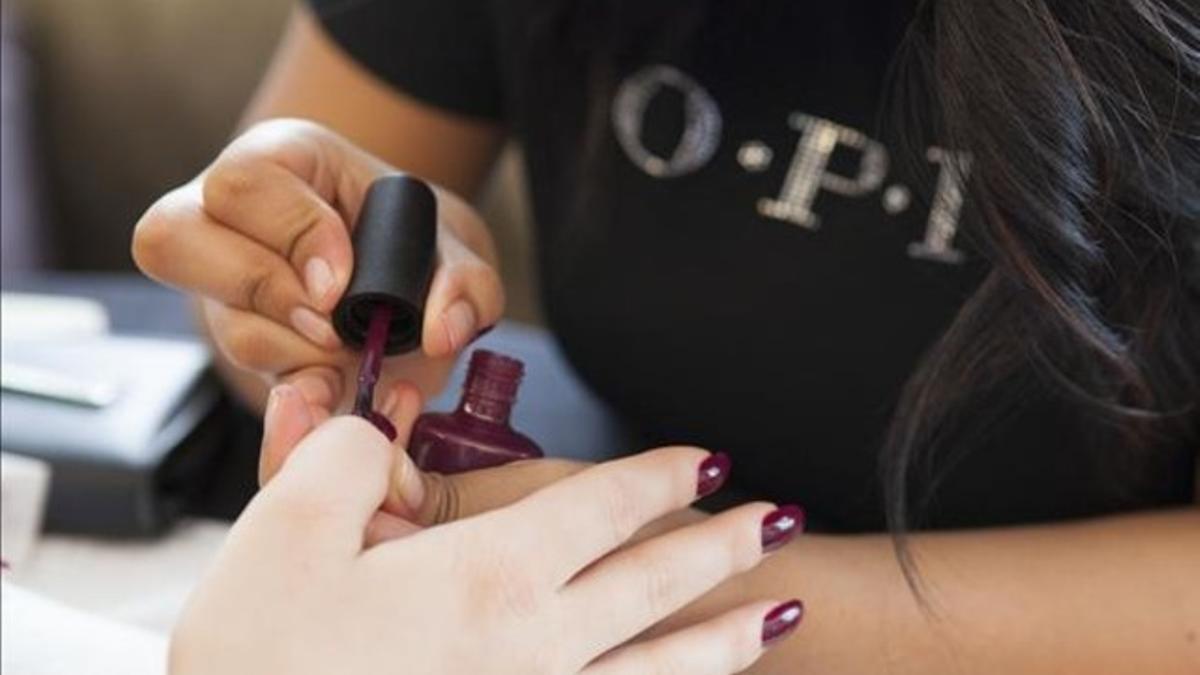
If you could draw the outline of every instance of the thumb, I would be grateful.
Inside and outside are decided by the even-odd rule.
[[[457,354],[480,334],[498,322],[504,311],[505,297],[499,273],[493,263],[494,257],[488,237],[468,236],[471,231],[486,232],[486,227],[470,208],[444,190],[439,190],[439,221],[438,246],[439,262],[430,286],[423,325],[422,346],[427,357],[440,358]]]

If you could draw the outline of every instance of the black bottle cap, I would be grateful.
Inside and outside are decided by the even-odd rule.
[[[393,174],[376,179],[368,189],[353,232],[354,268],[349,286],[333,313],[333,326],[343,341],[355,348],[363,348],[373,309],[380,303],[389,303],[394,309],[385,351],[389,355],[411,351],[420,345],[425,304],[435,265],[437,209],[436,198],[431,188],[419,179],[403,174]]]

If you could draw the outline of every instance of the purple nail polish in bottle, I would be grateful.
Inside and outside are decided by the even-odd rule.
[[[416,421],[411,436],[408,450],[417,466],[423,470],[447,474],[495,466],[518,460],[543,457],[543,452],[531,439],[513,429],[508,422],[524,370],[524,364],[519,360],[480,348],[472,353],[460,405],[451,413],[425,413]]]

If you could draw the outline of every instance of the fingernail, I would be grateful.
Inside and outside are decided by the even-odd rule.
[[[443,325],[453,352],[457,352],[466,345],[469,337],[474,335],[476,330],[476,318],[475,311],[469,302],[462,300],[458,300],[445,310],[442,316]]]
[[[722,452],[712,454],[699,465],[699,473],[697,487],[697,497],[701,498],[710,495],[719,489],[725,482],[730,472],[731,462],[729,456]]]
[[[306,307],[297,307],[291,312],[290,319],[293,327],[310,341],[320,346],[334,348],[337,344],[337,338],[330,323],[312,310]]]
[[[786,544],[805,529],[805,512],[801,507],[793,505],[785,505],[767,514],[762,520],[761,539],[763,553],[769,553],[778,549]]]
[[[274,434],[277,423],[279,411],[284,397],[295,391],[288,384],[278,384],[270,389],[263,416],[263,439],[264,447],[269,444],[271,439]]]
[[[264,424],[269,427],[271,421],[277,412],[282,391],[286,385],[276,385],[270,389],[263,416]]]
[[[292,384],[308,404],[331,408],[335,406],[335,392],[332,384],[323,377],[316,375],[305,375],[294,380]]]
[[[306,262],[304,272],[306,288],[313,302],[320,306],[334,285],[336,280],[331,265],[321,257],[313,257]]]
[[[804,604],[798,600],[793,600],[774,607],[764,618],[761,637],[763,646],[769,646],[790,634],[800,623],[804,614]]]

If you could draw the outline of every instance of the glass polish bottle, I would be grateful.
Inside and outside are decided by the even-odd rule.
[[[471,356],[460,404],[451,413],[426,413],[420,416],[414,425],[408,450],[417,466],[423,470],[447,474],[495,466],[518,460],[543,457],[543,452],[534,441],[512,428],[510,418],[524,371],[524,365],[520,360],[479,348]]]

